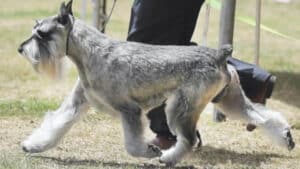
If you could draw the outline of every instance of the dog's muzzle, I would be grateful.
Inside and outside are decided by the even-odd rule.
[[[26,44],[33,39],[33,36],[30,37],[30,38],[21,43],[19,47],[18,46],[18,51],[21,55],[24,51],[24,48],[23,48],[25,44]]]
[[[18,51],[21,55],[23,52],[23,47],[21,46],[19,46]]]

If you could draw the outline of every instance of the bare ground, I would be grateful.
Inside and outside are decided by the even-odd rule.
[[[20,143],[40,122],[41,118],[28,118],[22,119],[15,117],[0,118],[0,167],[9,168],[103,168],[165,168],[158,163],[158,159],[142,159],[130,157],[125,151],[123,146],[122,129],[119,120],[108,115],[100,113],[95,113],[91,111],[76,124],[57,147],[46,152],[32,155],[24,154],[21,149]],[[200,130],[204,144],[202,148],[196,149],[183,160],[178,166],[180,168],[291,168],[298,169],[300,164],[300,154],[298,144],[292,152],[290,152],[273,144],[258,130],[250,133],[245,130],[245,126],[242,123],[231,121],[224,123],[213,123],[210,114],[203,114],[198,127]],[[285,114],[293,125],[299,116],[293,117],[292,107],[286,107]],[[300,142],[300,131],[294,128],[293,133],[296,144]],[[270,106],[274,107],[278,106],[282,107],[281,103],[277,101],[271,101]],[[148,138],[153,137],[153,135],[147,131]]]

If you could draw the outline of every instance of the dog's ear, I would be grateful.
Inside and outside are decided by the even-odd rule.
[[[60,9],[60,15],[69,15],[69,14],[73,16],[72,7],[73,0],[70,0],[67,4],[66,6],[64,1],[63,4],[62,2]]]
[[[69,19],[69,15],[72,15],[73,17],[72,6],[72,1],[74,0],[70,0],[67,4],[66,6],[64,1],[63,4],[62,2],[60,9],[58,17],[58,22],[64,25],[66,25],[68,23]]]
[[[66,8],[68,13],[73,16],[72,7],[73,0],[71,0],[67,3]]]

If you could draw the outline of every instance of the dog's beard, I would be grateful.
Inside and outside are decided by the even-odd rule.
[[[49,48],[45,48],[42,44],[37,44],[39,43],[34,40],[33,40],[30,45],[24,47],[24,54],[27,60],[29,60],[32,64],[36,72],[43,74],[52,79],[57,80],[61,79],[63,77],[64,67],[64,61],[63,56],[65,55],[58,51],[55,43],[52,43],[48,44]]]
[[[52,79],[57,80],[61,79],[63,76],[64,69],[63,68],[63,59],[50,59],[47,61],[43,61],[38,64],[36,68],[39,73],[44,74]]]

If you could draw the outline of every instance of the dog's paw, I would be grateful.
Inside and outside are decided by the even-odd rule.
[[[36,153],[43,152],[45,150],[44,146],[37,144],[33,144],[28,140],[26,140],[22,142],[21,145],[23,151],[27,153]]]
[[[177,162],[175,159],[170,156],[166,155],[162,155],[159,159],[159,162],[165,164],[167,168],[168,167],[174,167]]]
[[[148,144],[146,153],[146,157],[150,158],[159,157],[162,155],[161,149],[157,146],[153,144]]]
[[[168,167],[172,167],[176,165],[183,156],[183,154],[176,150],[176,148],[172,147],[174,148],[169,149],[165,151],[163,151],[163,153],[161,157],[159,158],[159,162],[162,163],[163,163]]]
[[[27,153],[39,153],[47,150],[51,148],[56,145],[57,141],[56,141],[57,139],[47,131],[46,131],[39,128],[35,130],[34,131],[26,140],[25,140],[21,143],[22,149]]]

